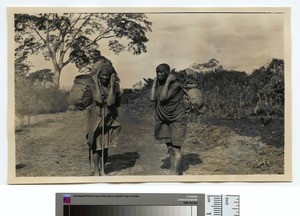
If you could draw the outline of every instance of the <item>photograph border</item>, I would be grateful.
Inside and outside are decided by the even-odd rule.
[[[131,8],[127,7],[119,8],[104,7],[94,8],[89,7],[85,8],[79,7],[10,7],[7,9],[8,23],[8,100],[8,116],[7,114],[8,126],[8,184],[39,184],[74,183],[87,183],[112,182],[110,183],[143,182],[287,182],[292,181],[292,120],[291,63],[291,7],[237,7],[233,8],[227,7],[212,7],[174,8],[159,7],[135,8]],[[14,21],[13,17],[14,13],[29,13],[34,11],[43,12],[84,12],[88,13],[93,12],[110,12],[114,13],[121,12],[140,12],[144,13],[149,12],[170,12],[178,13],[193,12],[226,13],[231,12],[233,13],[238,12],[243,13],[266,12],[270,13],[279,12],[284,13],[284,55],[285,69],[284,80],[285,86],[284,143],[284,174],[272,175],[193,175],[171,176],[108,176],[95,177],[93,176],[81,177],[16,177],[16,155],[15,132],[15,103],[14,92],[15,88],[14,83],[14,30],[13,25]]]

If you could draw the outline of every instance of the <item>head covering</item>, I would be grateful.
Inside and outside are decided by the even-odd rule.
[[[95,63],[92,67],[91,74],[91,76],[98,76],[99,73],[105,68],[112,74],[114,70],[114,69],[110,61],[104,60],[100,61],[99,61]]]
[[[114,73],[114,69],[111,62],[107,60],[99,60],[101,61],[97,61],[92,67],[92,69],[90,75],[92,78],[94,84],[92,92],[93,97],[96,102],[101,103],[102,103],[102,93],[99,85],[101,84],[98,81],[98,76],[102,69],[103,70],[104,68],[108,69],[108,70],[111,74]]]
[[[163,63],[159,65],[158,65],[156,69],[160,68],[162,70],[169,75],[170,73],[170,66],[168,64],[164,63]]]

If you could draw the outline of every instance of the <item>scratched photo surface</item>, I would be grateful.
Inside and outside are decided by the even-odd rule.
[[[8,122],[9,134],[9,184],[34,183],[113,182],[133,182],[180,181],[184,182],[219,181],[290,181],[291,177],[290,54],[290,10],[286,8],[172,8],[104,8],[8,8],[9,108]],[[164,88],[168,89],[164,99]]]

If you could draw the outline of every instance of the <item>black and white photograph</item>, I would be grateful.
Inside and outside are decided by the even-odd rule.
[[[291,46],[290,9],[281,7],[267,8],[86,8],[51,8],[9,7],[8,12],[8,91],[9,169],[8,180],[10,184],[101,182],[254,182],[291,181]]]

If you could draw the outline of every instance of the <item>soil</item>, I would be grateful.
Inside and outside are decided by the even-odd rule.
[[[258,118],[234,119],[199,118],[189,122],[186,140],[182,149],[183,157],[181,171],[183,175],[219,175],[284,174],[284,126],[283,119],[275,118],[266,124]],[[70,111],[65,113],[39,115],[32,118],[30,126],[16,126],[16,176],[40,177],[45,176],[90,176],[89,150],[85,140],[86,126],[86,111]],[[153,138],[153,119],[151,114],[141,114],[123,107],[120,110],[120,118],[122,129],[118,137],[111,143],[106,171],[108,175],[168,175],[170,166],[166,146]]]

